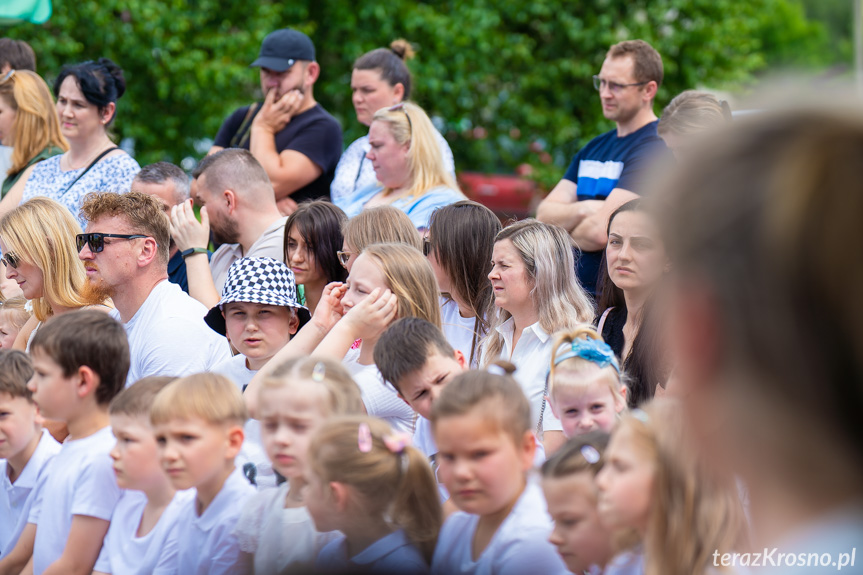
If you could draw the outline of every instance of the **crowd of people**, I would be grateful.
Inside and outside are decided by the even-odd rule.
[[[653,103],[663,78],[663,58],[644,40],[627,40],[611,46],[593,82],[612,130],[585,144],[532,218],[507,223],[459,191],[451,149],[422,108],[410,101],[412,48],[404,39],[357,57],[350,80],[356,116],[370,131],[343,150],[341,126],[313,97],[320,70],[312,40],[294,29],[268,34],[252,67],[259,68],[263,100],[231,112],[192,175],[165,161],[142,167],[110,138],[126,85],[122,69],[107,57],[62,67],[51,90],[35,71],[35,54],[24,42],[0,38],[0,138],[12,151],[0,212],[0,574],[274,574],[283,573],[677,575],[763,572],[863,572],[855,547],[863,541],[863,441],[858,416],[863,405],[863,309],[853,294],[863,291],[863,251],[852,233],[863,206],[858,160],[863,159],[863,110],[803,106],[733,119],[728,104],[705,92],[684,91],[657,117]]]

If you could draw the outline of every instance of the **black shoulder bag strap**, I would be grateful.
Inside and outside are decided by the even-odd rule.
[[[250,131],[251,123],[259,106],[260,105],[256,102],[250,106],[244,119],[237,131],[230,141],[230,146],[239,148],[245,146],[250,137]]]
[[[71,182],[61,194],[61,196],[70,190],[90,169],[109,153],[115,150],[120,149],[116,146],[110,148],[105,150],[94,159],[86,168],[82,173],[77,176],[73,182]]]

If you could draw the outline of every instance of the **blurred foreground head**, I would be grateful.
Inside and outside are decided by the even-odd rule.
[[[681,392],[686,395],[688,420],[697,437],[721,465],[739,473],[750,487],[754,518],[763,528],[760,536],[772,539],[863,496],[863,256],[863,108],[837,108],[833,102],[830,110],[809,106],[779,112],[761,113],[739,120],[687,160],[662,188],[660,209],[676,273],[673,332]]]

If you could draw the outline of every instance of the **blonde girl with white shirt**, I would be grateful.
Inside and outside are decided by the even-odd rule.
[[[335,534],[317,532],[306,507],[308,502],[305,493],[309,443],[314,432],[334,416],[364,414],[360,390],[345,369],[337,362],[309,357],[300,357],[288,361],[276,368],[272,375],[263,380],[258,391],[258,415],[261,425],[261,440],[273,467],[287,481],[275,489],[261,490],[248,501],[238,521],[235,533],[244,552],[253,554],[254,573],[278,573],[289,567],[293,569],[310,567],[320,550]]]
[[[531,405],[532,423],[542,440],[546,453],[550,454],[565,441],[561,425],[545,401],[547,380],[553,344],[552,335],[555,331],[571,330],[592,320],[594,315],[593,304],[577,280],[574,269],[573,241],[563,229],[530,218],[507,226],[496,236],[492,258],[492,267],[488,277],[493,288],[495,309],[492,314],[488,333],[481,345],[480,364],[487,365],[500,358],[511,362],[518,368],[515,375]]]

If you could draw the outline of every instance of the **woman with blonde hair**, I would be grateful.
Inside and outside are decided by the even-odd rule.
[[[66,208],[53,200],[39,197],[25,202],[0,219],[0,248],[7,278],[14,279],[22,290],[24,296],[32,302],[34,316],[21,330],[15,345],[15,349],[24,349],[30,337],[38,325],[56,315],[104,302],[87,294],[85,269],[76,249],[76,235],[82,233],[79,225]]]
[[[364,209],[378,205],[391,205],[405,212],[410,218],[416,228],[423,229],[428,227],[431,214],[436,208],[465,199],[452,177],[445,169],[439,145],[435,137],[436,129],[422,108],[410,102],[402,102],[392,107],[379,110],[374,114],[369,131],[370,150],[365,157],[371,162],[381,186],[371,186],[354,194],[342,207],[350,218]]]
[[[552,453],[564,440],[561,424],[546,404],[547,382],[553,344],[552,334],[557,331],[575,329],[578,325],[590,322],[594,315],[593,305],[574,275],[573,239],[561,228],[531,219],[508,225],[495,238],[492,259],[492,268],[488,276],[493,288],[495,310],[491,316],[488,334],[480,346],[480,365],[488,365],[499,358],[512,362],[517,368],[515,375],[531,404],[533,424],[547,451]]]
[[[338,254],[339,259],[343,266],[350,272],[353,263],[366,247],[378,243],[400,243],[411,246],[421,250],[423,246],[422,238],[408,216],[403,212],[392,206],[378,206],[364,210],[347,221],[343,227],[343,248]]]
[[[62,153],[68,150],[68,143],[61,133],[53,99],[49,88],[42,78],[35,73],[27,70],[10,70],[0,82],[0,139],[3,145],[13,147],[12,162],[2,186],[0,197],[5,197],[18,181],[25,182],[33,165],[42,160]]]

